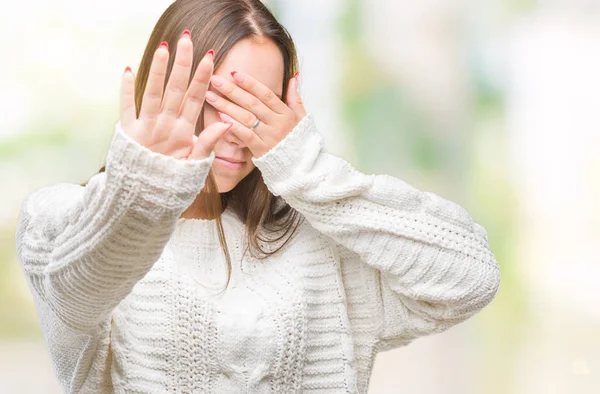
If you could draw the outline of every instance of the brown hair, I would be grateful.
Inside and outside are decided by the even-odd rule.
[[[162,41],[167,41],[170,48],[175,48],[181,33],[186,29],[190,30],[194,47],[194,51],[191,74],[193,76],[200,60],[208,50],[215,49],[214,68],[217,69],[231,48],[239,41],[245,38],[260,37],[271,39],[281,51],[284,63],[283,88],[282,97],[286,97],[288,82],[298,69],[295,46],[290,35],[260,0],[176,0],[163,13],[154,27],[142,58],[135,80],[135,102],[138,115],[140,110],[147,79],[155,50]],[[280,197],[275,197],[267,188],[257,167],[255,168],[229,192],[219,194],[212,170],[209,172],[205,186],[198,197],[200,204],[208,216],[216,219],[220,243],[226,257],[228,268],[228,278],[225,288],[229,285],[231,270],[231,260],[224,234],[220,214],[229,205],[246,227],[246,234],[253,257],[258,250],[265,258],[277,252],[291,239],[302,219],[301,215]],[[291,231],[290,235],[284,243],[271,252],[264,252],[258,241],[275,242],[280,240]],[[262,228],[273,234],[286,230],[275,239],[263,238],[258,231]],[[202,109],[195,132],[197,136],[204,128],[204,109]],[[173,54],[169,59],[165,83],[166,87],[175,58]],[[98,172],[105,171],[105,164]],[[293,224],[298,221],[297,225],[292,229]]]

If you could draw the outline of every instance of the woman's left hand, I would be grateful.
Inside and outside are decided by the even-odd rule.
[[[297,75],[289,80],[286,98],[287,104],[281,101],[277,95],[267,87],[247,74],[240,72],[232,72],[234,82],[216,74],[211,77],[211,85],[226,97],[221,97],[210,90],[206,94],[206,101],[218,111],[222,121],[232,124],[231,130],[233,134],[249,148],[255,158],[260,157],[270,150],[288,135],[306,114],[301,98],[297,90],[298,82]],[[253,131],[252,127],[257,119],[261,121]]]

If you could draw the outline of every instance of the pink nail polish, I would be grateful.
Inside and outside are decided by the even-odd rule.
[[[231,74],[234,80],[240,83],[243,83],[245,79],[243,76],[236,71],[232,71]]]
[[[231,118],[227,115],[219,112],[219,117],[220,117],[222,122],[227,123],[233,125],[233,119]]]
[[[168,51],[168,42],[164,41],[162,41],[159,46],[159,48],[161,47],[165,47]]]
[[[205,95],[206,100],[210,101],[211,102],[215,102],[217,100],[217,96],[214,92],[210,91],[207,91]]]
[[[191,32],[187,29],[182,33],[181,37],[184,37],[186,34],[191,40]]]
[[[208,51],[206,55],[208,55],[214,58],[214,55],[215,53],[213,49],[212,49]]]

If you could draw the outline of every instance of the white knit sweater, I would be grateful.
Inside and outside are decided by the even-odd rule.
[[[222,296],[216,295],[225,283],[227,271],[214,220],[182,219],[181,215],[203,187],[215,153],[203,160],[186,161],[155,153],[128,137],[117,122],[107,159],[106,171],[93,176],[86,187],[65,182],[45,187],[30,194],[23,202],[16,231],[16,252],[28,282],[57,377],[66,393],[366,393],[376,353],[408,344],[416,338],[444,331],[472,316],[491,302],[499,289],[500,272],[483,227],[475,222],[465,209],[430,192],[423,192],[390,175],[366,175],[326,151],[310,113],[276,147],[254,161],[271,193],[282,198],[306,218],[286,247],[263,262],[255,259],[247,252],[240,263],[246,244],[243,222],[228,208],[222,216],[233,265],[230,287]]]

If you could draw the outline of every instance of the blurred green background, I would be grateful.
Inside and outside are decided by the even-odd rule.
[[[314,114],[329,151],[347,160],[364,173],[386,173],[400,178],[422,190],[434,192],[465,207],[488,232],[489,244],[502,268],[501,289],[493,303],[474,318],[442,334],[419,339],[407,347],[378,355],[368,393],[452,393],[461,394],[600,393],[600,251],[600,98],[600,1],[432,0],[419,2],[403,0],[273,0],[265,2],[294,37],[300,56],[300,87],[307,109]],[[0,63],[0,179],[0,372],[0,393],[59,393],[28,287],[15,256],[14,231],[21,202],[27,193],[55,182],[83,182],[96,172],[103,163],[118,115],[118,98],[121,74],[128,64],[136,72],[145,44],[156,21],[172,1],[152,0],[87,2],[63,1],[16,3],[0,16],[5,55]]]

